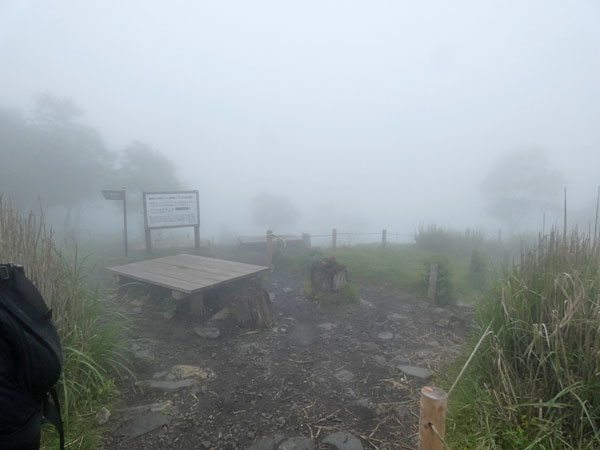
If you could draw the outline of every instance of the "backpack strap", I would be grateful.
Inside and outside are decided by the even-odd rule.
[[[62,420],[60,412],[60,405],[57,393],[54,387],[49,389],[49,394],[52,398],[52,404],[48,395],[45,397],[43,405],[43,423],[49,423],[54,426],[57,430],[59,434],[60,446],[60,450],[64,450],[64,429]]]

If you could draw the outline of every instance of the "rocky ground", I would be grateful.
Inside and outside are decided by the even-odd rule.
[[[286,449],[337,448],[341,450],[416,448],[419,390],[440,367],[458,353],[469,328],[471,310],[466,306],[449,309],[435,308],[422,301],[375,286],[359,286],[360,300],[344,305],[319,305],[303,293],[305,278],[296,272],[277,270],[269,274],[263,284],[271,296],[277,323],[273,328],[261,330],[234,330],[229,333],[196,333],[199,319],[181,310],[169,319],[165,318],[165,305],[157,301],[133,302],[132,306],[139,329],[135,335],[140,337],[132,349],[136,377],[121,384],[119,402],[110,413],[102,410],[97,418],[106,431],[101,449]]]

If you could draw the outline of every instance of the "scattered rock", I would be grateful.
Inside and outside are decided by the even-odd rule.
[[[436,354],[437,353],[433,351],[428,349],[423,349],[418,351],[414,354],[418,357],[424,359],[431,359],[435,358]]]
[[[293,291],[293,289],[289,287],[285,287],[282,289],[284,293],[289,293]]]
[[[387,331],[385,332],[378,333],[377,337],[382,340],[389,340],[393,339],[393,333]]]
[[[158,372],[155,372],[153,375],[153,379],[159,379],[164,377],[170,372],[166,371],[162,371]]]
[[[99,425],[103,425],[107,423],[111,415],[111,413],[106,407],[102,407],[97,413],[95,417],[96,424]]]
[[[188,379],[170,381],[148,380],[139,381],[135,383],[138,386],[152,390],[163,391],[176,391],[182,389],[191,387],[197,384],[197,380],[190,378]]]
[[[291,437],[284,440],[279,444],[278,449],[281,450],[315,450],[315,446],[314,442],[310,439],[303,436],[299,436],[297,437]]]
[[[203,368],[198,366],[188,365],[174,365],[171,369],[166,377],[167,380],[180,380],[192,378],[199,379],[207,379],[215,377],[215,373],[211,369],[207,368]]]
[[[354,377],[354,374],[346,369],[343,369],[337,372],[336,372],[335,376],[340,382],[345,383],[353,381]]]
[[[148,362],[154,361],[154,355],[148,350],[135,343],[132,343],[130,347],[131,352],[132,352],[134,357],[139,360],[141,361]]]
[[[322,443],[331,445],[338,450],[365,450],[360,440],[351,434],[346,432],[335,432],[325,437],[322,441]]]
[[[411,362],[403,356],[399,355],[395,355],[388,363],[389,366],[397,368],[404,367],[408,366]]]
[[[450,319],[446,318],[441,318],[436,322],[436,326],[441,327],[448,327],[450,323]]]
[[[248,450],[276,450],[280,442],[285,439],[285,436],[281,434],[275,434],[275,435],[263,438],[256,442],[251,446],[250,446]],[[254,432],[251,433],[254,434]]]
[[[430,347],[437,348],[441,348],[441,347],[440,343],[434,340],[430,341],[429,340],[428,344]]]
[[[362,298],[359,301],[361,305],[370,308],[374,308],[374,304],[371,302]]]
[[[175,317],[176,313],[176,309],[173,308],[168,310],[163,313],[163,317],[168,320],[170,320]]]
[[[221,334],[218,328],[214,327],[210,327],[198,326],[194,328],[195,333],[199,336],[203,338],[210,339],[218,339]]]
[[[363,398],[356,400],[354,404],[358,406],[366,408],[370,408],[370,402],[368,398]]]
[[[397,313],[392,313],[387,315],[387,319],[393,321],[397,322],[401,321],[405,319],[405,316],[402,315]]]
[[[163,426],[168,425],[171,419],[171,416],[160,412],[152,412],[146,414],[135,416],[125,421],[122,426],[118,430],[118,434],[131,438],[134,438],[143,435]]]
[[[251,342],[251,343],[242,344],[240,347],[240,351],[247,354],[258,353],[260,352],[260,348],[259,344],[255,342]]]
[[[415,366],[411,366],[405,365],[407,366],[400,366],[398,367],[404,374],[425,380],[430,378],[434,373],[429,369]]]
[[[374,357],[373,355],[373,360],[378,364],[384,366],[382,365],[386,365],[386,358],[380,355],[375,355]]]
[[[230,315],[230,309],[225,307],[220,310],[211,317],[209,321],[214,323],[215,322],[226,320]]]
[[[118,409],[117,412],[123,414],[137,414],[145,411],[158,412],[166,411],[172,408],[173,404],[171,400],[167,400],[163,402],[158,402],[150,404],[136,406],[122,409]]]
[[[370,353],[378,352],[380,349],[379,345],[373,342],[366,342],[362,344],[362,348],[365,352]]]
[[[326,331],[331,331],[337,327],[338,326],[334,324],[329,322],[325,322],[327,323],[322,323],[316,326],[319,328]]]
[[[274,301],[276,297],[276,294],[274,293],[269,293],[269,295],[270,301]]]
[[[307,346],[312,344],[315,340],[314,331],[309,327],[305,325],[299,325],[291,332],[290,339],[296,344],[302,346]]]

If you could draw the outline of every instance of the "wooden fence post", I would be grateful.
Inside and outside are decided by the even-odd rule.
[[[387,243],[387,231],[388,230],[384,229],[382,231],[382,248],[385,248]]]
[[[335,250],[337,247],[337,229],[334,228],[332,231],[332,248]]]
[[[269,267],[272,266],[273,252],[273,234],[271,230],[268,230],[266,236],[266,244],[267,260],[267,264]]]
[[[303,233],[302,235],[302,239],[303,245],[305,248],[310,249],[311,247],[311,235],[307,233]]]
[[[430,269],[428,289],[428,299],[435,303],[437,291],[437,285],[438,273],[439,267],[437,263],[430,263]]]
[[[445,424],[448,394],[441,389],[436,387],[424,386],[421,390],[419,426],[419,450],[444,450],[445,428]]]

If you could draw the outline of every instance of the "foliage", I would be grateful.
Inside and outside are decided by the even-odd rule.
[[[531,150],[512,153],[505,156],[494,165],[479,187],[487,202],[487,210],[489,214],[506,222],[512,234],[517,226],[529,213],[558,209],[557,199],[565,183],[564,177],[560,172],[550,169],[547,155],[541,151]]]
[[[481,291],[486,290],[488,283],[488,262],[483,252],[477,249],[474,249],[471,254],[469,269],[469,282],[472,287]]]
[[[11,206],[3,203],[0,196],[0,260],[17,262],[25,266],[26,273],[39,289],[50,307],[62,341],[64,364],[59,388],[63,405],[67,442],[76,442],[78,448],[88,448],[93,445],[94,436],[89,431],[91,415],[100,401],[105,401],[113,386],[115,374],[125,369],[123,356],[125,342],[119,332],[127,321],[110,300],[101,296],[99,292],[89,288],[82,270],[83,264],[76,256],[68,262],[54,246],[52,235],[45,227],[44,223],[31,214],[27,217],[19,217]]]
[[[450,406],[451,416],[449,437],[457,448],[546,449],[558,448],[565,449],[600,448],[600,402],[600,332],[600,243],[574,234],[567,241],[553,234],[541,238],[535,249],[524,251],[519,265],[507,271],[494,288],[478,319],[482,329],[490,325],[490,335],[486,337],[452,396]]]
[[[18,112],[0,109],[0,191],[13,202],[14,206],[22,211],[37,209],[41,203],[46,210],[54,208],[66,208],[69,216],[71,209],[80,207],[86,201],[100,199],[100,190],[110,188],[131,187],[133,191],[179,189],[181,185],[176,175],[175,167],[168,159],[144,144],[134,141],[119,154],[107,149],[102,136],[97,130],[80,122],[84,111],[70,99],[58,97],[48,92],[35,97],[35,107],[31,117],[25,117]],[[22,181],[26,173],[27,183]]]

